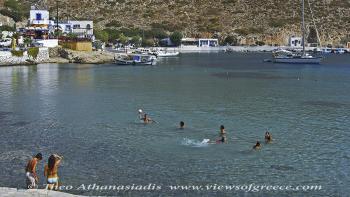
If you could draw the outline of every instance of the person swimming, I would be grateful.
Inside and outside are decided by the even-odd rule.
[[[253,147],[254,150],[258,150],[261,149],[261,145],[259,141],[257,141],[255,145]]]
[[[267,131],[266,130],[265,137],[265,143],[270,143],[272,140],[272,135]]]
[[[156,122],[150,118],[149,117],[146,113],[145,113],[142,119],[145,124],[154,123]]]
[[[227,143],[227,139],[226,135],[223,135],[220,139],[216,140],[216,144]]]
[[[179,125],[180,125],[180,129],[184,129],[185,128],[185,124],[182,120]]]
[[[220,128],[220,136],[223,137],[221,136],[226,135],[226,133],[224,125],[221,125]]]

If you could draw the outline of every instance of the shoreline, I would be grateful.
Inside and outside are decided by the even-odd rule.
[[[75,51],[59,47],[49,49],[49,59],[38,61],[9,62],[0,62],[0,67],[15,66],[26,66],[42,64],[50,63],[57,64],[66,64],[70,63],[81,64],[110,64],[114,62],[114,58],[118,55],[123,53],[117,52],[112,49],[107,49],[104,51],[93,51],[89,52],[81,51]],[[172,48],[166,47],[162,47],[148,48],[150,49],[167,50],[171,50],[178,51],[183,54],[196,53],[223,53],[227,50],[228,53],[270,53],[274,50],[280,48],[289,50],[293,49],[295,50],[299,50],[299,48],[294,48],[283,46],[284,47],[264,46],[223,46],[219,47],[207,48],[184,47]],[[311,47],[307,47],[306,50],[308,51],[312,51],[316,48]]]

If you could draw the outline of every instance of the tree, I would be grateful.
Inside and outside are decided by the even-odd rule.
[[[103,30],[95,30],[95,35],[96,39],[101,40],[103,42],[108,43],[109,39],[109,35],[108,32],[107,32]]]
[[[128,40],[128,37],[127,37],[122,33],[120,34],[118,39],[120,43],[124,45],[127,44]]]
[[[131,43],[138,47],[139,46],[141,46],[139,45],[143,42],[142,41],[141,37],[137,35],[138,36],[133,36],[131,40]]]
[[[318,43],[317,33],[315,28],[314,27],[310,27],[309,30],[309,34],[307,40],[308,43]]]
[[[32,39],[28,37],[24,38],[24,42],[23,40],[25,46],[27,47],[31,45],[32,43]]]
[[[224,40],[224,44],[227,45],[235,46],[238,45],[238,40],[236,36],[231,35],[227,36]]]
[[[173,33],[172,33],[170,37],[171,42],[176,46],[179,46],[181,43],[181,39],[182,41],[183,36],[181,32],[177,32],[177,31]]]
[[[153,39],[143,39],[142,42],[142,46],[145,47],[152,47],[156,44],[155,43]]]

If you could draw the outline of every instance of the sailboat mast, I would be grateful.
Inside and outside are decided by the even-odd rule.
[[[302,28],[303,34],[302,39],[303,51],[303,55],[305,55],[305,19],[304,12],[305,4],[304,0],[302,0]]]

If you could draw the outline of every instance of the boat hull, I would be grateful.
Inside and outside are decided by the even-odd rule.
[[[145,62],[137,62],[133,61],[121,60],[116,60],[116,62],[115,60],[116,64],[121,65],[128,65],[139,66],[156,65],[156,61],[153,60]]]
[[[322,60],[322,58],[320,57],[315,57],[311,58],[274,58],[273,61],[275,63],[280,63],[297,64],[320,64]]]

